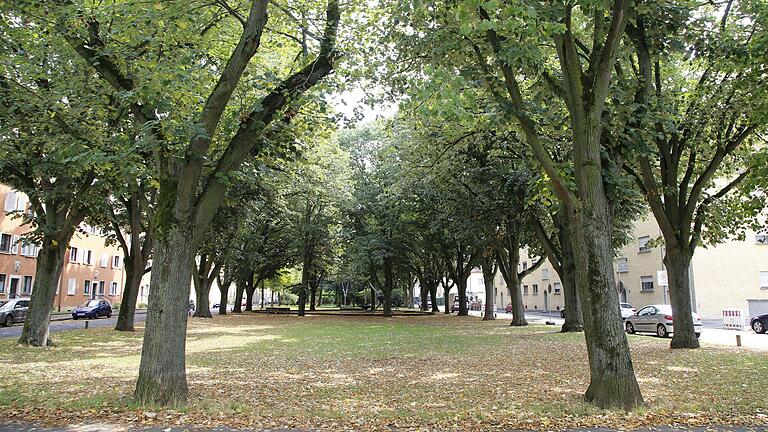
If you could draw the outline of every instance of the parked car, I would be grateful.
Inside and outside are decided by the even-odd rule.
[[[111,305],[107,300],[99,299],[93,299],[72,310],[72,317],[75,321],[80,318],[95,319],[102,316],[111,317],[113,310]]]
[[[660,337],[666,337],[674,332],[672,309],[670,305],[649,305],[640,309],[636,314],[631,316],[626,319],[625,328],[628,333],[633,334],[637,332],[645,332],[654,333]],[[698,314],[692,313],[696,337],[700,336],[702,329],[702,321]]]
[[[621,315],[623,320],[625,320],[629,317],[637,313],[637,311],[631,304],[621,302],[623,303],[619,303]]]
[[[6,301],[0,308],[0,323],[4,326],[9,327],[15,323],[25,322],[24,321],[27,315],[30,302],[30,298],[17,298]]]
[[[507,313],[512,313],[513,308],[511,303],[506,306],[505,311]]]
[[[756,333],[760,333],[762,334],[766,333],[766,329],[768,329],[768,314],[761,315],[752,317],[750,322],[750,326]]]

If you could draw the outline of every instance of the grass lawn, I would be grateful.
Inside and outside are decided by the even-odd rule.
[[[248,313],[210,319],[190,319],[187,347],[187,367],[191,398],[188,406],[171,409],[133,406],[130,398],[138,368],[142,333],[122,334],[105,328],[55,333],[56,348],[34,349],[17,346],[14,339],[0,341],[0,407],[6,419],[39,420],[52,424],[79,421],[214,425],[258,428],[291,427],[335,430],[401,428],[475,430],[516,428],[545,429],[599,425],[610,426],[736,424],[768,425],[768,354],[709,346],[698,350],[670,351],[666,340],[645,336],[630,336],[634,364],[647,407],[629,413],[598,410],[580,400],[589,378],[583,335],[557,333],[557,328],[542,326],[510,328],[507,321],[483,322],[478,319],[437,316],[384,318],[380,317],[274,316]]]

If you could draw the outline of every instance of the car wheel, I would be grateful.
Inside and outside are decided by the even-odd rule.
[[[78,317],[77,316],[73,316],[72,319],[74,320],[78,320]]]
[[[631,322],[627,322],[625,328],[626,328],[626,332],[630,334],[635,334],[635,330],[633,325]]]
[[[662,338],[666,338],[668,336],[668,332],[666,328],[663,324],[659,324],[657,327],[657,335]]]
[[[561,310],[560,314],[561,318],[565,318],[565,314],[564,310]]]
[[[766,328],[762,321],[758,319],[759,320],[755,320],[752,324],[752,328],[756,333],[760,333],[761,334],[766,332]]]
[[[11,315],[7,315],[4,321],[4,325],[7,327],[9,327],[13,325],[14,321],[13,317]]]
[[[107,319],[110,319],[112,315],[113,314],[109,313],[106,315]]]

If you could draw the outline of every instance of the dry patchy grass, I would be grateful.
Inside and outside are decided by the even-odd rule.
[[[507,321],[483,322],[476,318],[443,317],[304,317],[245,314],[190,320],[187,344],[187,365],[191,399],[189,405],[174,410],[133,406],[130,397],[137,374],[142,333],[125,334],[106,329],[58,333],[55,348],[36,349],[17,346],[13,340],[0,341],[0,407],[12,417],[56,423],[87,420],[103,420],[124,423],[192,424],[258,428],[291,427],[334,430],[387,428],[480,430],[516,428],[539,429],[603,425],[608,426],[737,424],[768,425],[765,391],[768,386],[768,355],[735,349],[668,350],[668,341],[645,336],[629,336],[636,371],[647,406],[629,413],[599,410],[580,401],[589,379],[583,335],[561,334],[553,327],[510,328]]]

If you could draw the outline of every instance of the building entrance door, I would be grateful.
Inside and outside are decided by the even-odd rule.
[[[9,288],[9,297],[7,298],[11,299],[16,298],[18,294],[18,290],[20,283],[20,277],[11,275],[10,277]]]
[[[548,294],[546,288],[544,291],[544,310],[547,311],[549,310],[548,298]]]

